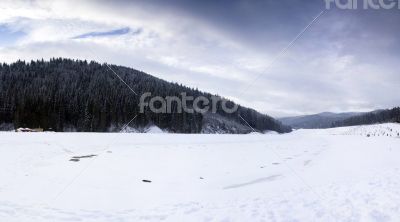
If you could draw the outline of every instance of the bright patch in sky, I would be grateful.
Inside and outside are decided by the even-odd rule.
[[[21,31],[16,31],[10,30],[7,26],[3,25],[0,25],[0,47],[3,46],[7,46],[15,44],[17,41],[19,39],[25,35],[25,33]]]

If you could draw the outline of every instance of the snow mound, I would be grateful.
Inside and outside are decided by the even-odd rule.
[[[275,131],[267,131],[269,130],[265,131],[264,130],[263,134],[270,135],[279,135],[279,133]]]
[[[133,127],[128,126],[126,127],[119,131],[119,132],[124,133],[141,133],[141,132],[140,130]]]
[[[147,129],[146,129],[145,133],[157,134],[164,133],[166,132],[164,131],[158,127],[156,126],[151,126]]]
[[[252,133],[248,133],[248,135],[262,135],[262,133],[258,132],[250,132]]]
[[[137,128],[135,127],[127,126],[122,129],[119,128],[115,126],[110,127],[109,130],[111,132],[129,133],[148,133],[152,134],[167,133],[167,132],[154,125],[150,125],[152,126],[142,127]]]

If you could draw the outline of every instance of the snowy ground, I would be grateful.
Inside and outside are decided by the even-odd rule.
[[[0,221],[33,221],[108,221],[303,221],[400,221],[400,140],[395,132],[400,132],[400,126],[395,124],[318,130],[300,130],[284,135],[262,134],[240,135],[184,135],[162,134],[105,134],[83,133],[0,133]],[[385,136],[366,136],[381,131],[394,132]],[[87,155],[98,155],[93,157],[82,158]],[[76,158],[80,161],[69,161]],[[147,183],[141,180],[153,181]]]

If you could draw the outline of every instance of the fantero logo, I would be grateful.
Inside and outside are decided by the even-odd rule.
[[[382,9],[386,10],[395,9],[400,9],[400,0],[323,0],[325,1],[325,5],[327,10],[331,9],[334,7],[345,10],[355,10],[360,9],[367,10],[371,9],[376,10]]]
[[[140,101],[139,105],[140,109],[140,113],[145,113],[145,110],[148,110],[154,113],[171,113],[175,112],[180,113],[184,112],[189,113],[204,113],[209,112],[216,113],[219,106],[223,112],[230,114],[236,112],[238,108],[238,104],[230,103],[229,101],[216,96],[212,96],[208,98],[204,96],[192,97],[194,96],[189,96],[185,93],[181,93],[181,96],[168,96],[164,98],[159,96],[152,96],[151,92],[146,92],[140,97]]]

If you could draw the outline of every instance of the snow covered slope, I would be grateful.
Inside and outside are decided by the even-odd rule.
[[[342,135],[358,135],[370,137],[391,137],[400,138],[400,124],[394,123],[385,123],[387,124],[371,125],[364,125],[347,127],[343,127],[328,129],[327,131],[332,133],[334,136],[335,134]]]
[[[393,136],[366,137],[365,133],[379,132],[388,128],[399,130],[398,125],[386,124],[356,128],[352,127],[321,130],[299,130],[289,134],[277,135],[254,134],[250,135],[193,135],[163,134],[30,133],[0,132],[0,221],[14,222],[61,221],[108,221],[308,221],[400,221],[400,139]]]

